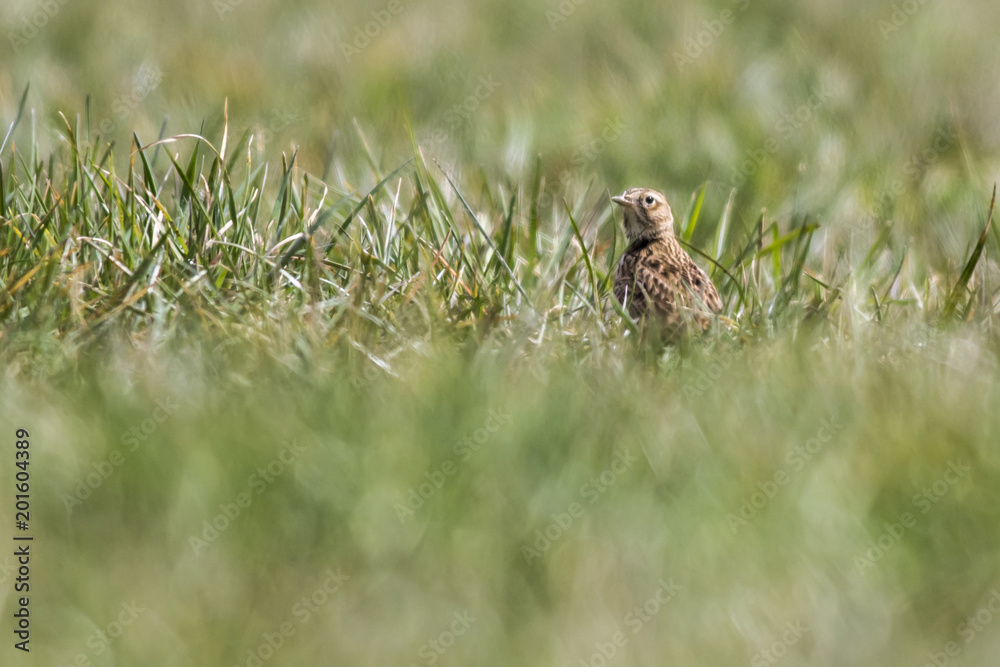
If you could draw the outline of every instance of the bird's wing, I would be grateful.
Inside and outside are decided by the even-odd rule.
[[[660,269],[656,262],[639,262],[635,268],[636,298],[645,301],[657,312],[668,316],[676,312],[678,297],[682,296],[678,292],[679,285],[673,275]]]
[[[683,262],[678,271],[680,285],[688,295],[694,297],[691,301],[696,305],[700,305],[716,313],[722,311],[722,304],[721,299],[715,286],[705,271],[699,266],[685,253]]]
[[[720,312],[722,307],[721,301],[713,284],[704,271],[686,255],[680,256],[672,256],[666,265],[652,257],[638,264],[635,269],[637,299],[640,293],[647,295],[645,299],[655,312],[666,319],[668,323],[692,319],[703,329],[709,327],[711,320],[705,310]]]
[[[703,327],[710,322],[703,311],[721,312],[722,306],[717,290],[708,276],[679,245],[668,245],[646,246],[624,254],[616,270],[614,288],[615,296],[623,306],[627,306],[632,318],[640,319],[650,307],[654,313],[670,321],[694,316]]]

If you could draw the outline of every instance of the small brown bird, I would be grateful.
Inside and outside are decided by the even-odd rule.
[[[706,330],[712,321],[711,313],[721,312],[722,304],[716,288],[704,270],[700,268],[682,248],[673,231],[673,215],[664,195],[656,191],[642,188],[631,188],[611,200],[623,208],[625,233],[630,243],[616,267],[613,291],[616,298],[635,320],[657,320],[667,331],[682,332],[687,321],[694,321],[701,330]]]

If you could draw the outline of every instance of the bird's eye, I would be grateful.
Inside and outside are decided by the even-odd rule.
[[[648,205],[652,205],[655,201],[653,197],[648,195],[645,199],[645,203]]]

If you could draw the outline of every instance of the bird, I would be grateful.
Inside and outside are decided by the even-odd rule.
[[[652,189],[630,188],[611,200],[623,209],[623,225],[629,245],[619,260],[615,272],[613,290],[614,296],[634,320],[652,323],[654,319],[665,332],[684,333],[691,322],[703,331],[709,327],[714,315],[722,311],[722,303],[716,287],[703,269],[697,265],[683,248],[674,233],[672,211],[664,195]]]

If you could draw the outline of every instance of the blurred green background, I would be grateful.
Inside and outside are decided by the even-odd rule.
[[[979,2],[570,2],[408,0],[372,2],[98,2],[7,0],[0,18],[0,134],[12,123],[27,85],[26,115],[4,149],[31,145],[39,161],[71,162],[61,113],[125,166],[134,130],[143,143],[189,131],[221,142],[227,99],[230,137],[253,131],[252,148],[273,166],[297,151],[297,166],[346,192],[363,193],[418,150],[467,187],[486,220],[503,218],[490,191],[528,191],[538,169],[548,228],[563,231],[562,199],[610,218],[606,194],[639,184],[664,190],[680,218],[692,193],[706,183],[703,218],[750,231],[764,210],[786,230],[803,217],[821,222],[808,270],[843,293],[837,306],[815,307],[804,287],[791,321],[761,321],[752,343],[721,336],[650,360],[579,312],[472,333],[443,317],[431,331],[409,331],[402,315],[390,350],[369,354],[346,324],[313,340],[308,316],[283,302],[228,337],[193,311],[178,323],[110,334],[81,349],[61,348],[62,328],[40,328],[30,358],[4,352],[1,398],[3,540],[13,533],[13,429],[30,430],[33,461],[32,653],[12,649],[12,548],[0,557],[4,665],[510,665],[990,665],[1000,649],[1000,538],[995,233],[975,276],[977,318],[939,329],[932,320],[983,228],[990,189],[1000,174],[999,4]]]
[[[31,104],[46,127],[52,125],[57,111],[80,115],[89,95],[93,129],[111,119],[109,138],[127,142],[134,128],[145,142],[154,139],[166,118],[168,134],[219,130],[227,97],[234,128],[253,127],[271,152],[298,150],[303,168],[320,176],[342,161],[349,170],[359,140],[353,122],[362,128],[381,167],[395,166],[412,153],[408,122],[426,151],[470,169],[484,168],[493,177],[524,177],[538,154],[559,195],[562,172],[615,189],[640,181],[684,198],[706,179],[721,190],[708,203],[720,211],[731,183],[746,171],[744,162],[774,138],[776,145],[749,181],[761,190],[795,191],[802,206],[830,208],[829,224],[862,217],[898,178],[914,212],[939,211],[956,180],[972,180],[979,200],[997,175],[997,48],[993,33],[1000,9],[991,3],[843,3],[766,1],[561,3],[412,1],[386,2],[147,2],[49,3],[9,0],[2,18],[4,71],[0,75],[0,112],[12,119],[25,84],[32,83]],[[956,134],[949,150],[908,172],[908,161],[932,147],[938,131]],[[747,209],[775,206],[774,198],[743,188]],[[144,66],[158,75],[154,86],[136,84]],[[795,113],[818,98],[808,117]]]

